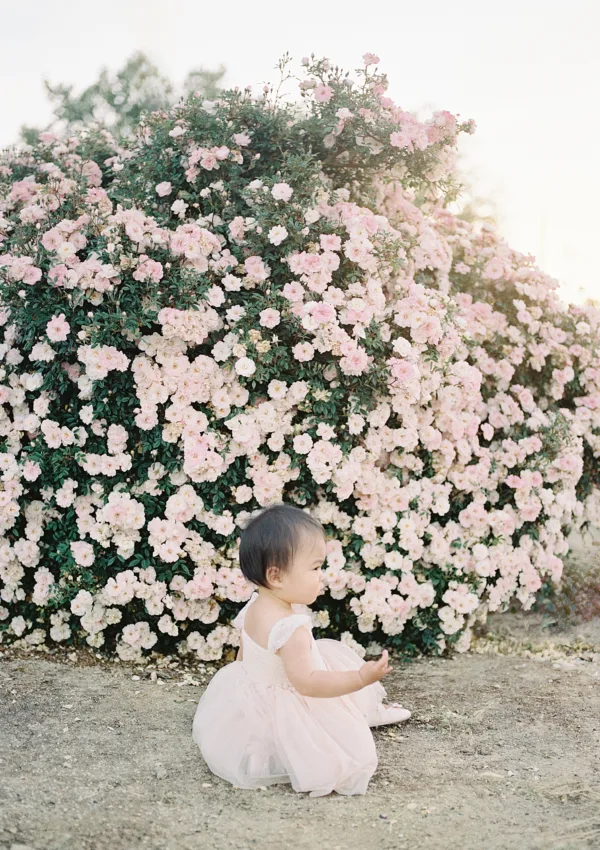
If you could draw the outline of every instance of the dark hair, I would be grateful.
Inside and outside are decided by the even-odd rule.
[[[283,503],[278,503],[269,506],[253,517],[244,528],[240,541],[239,558],[241,570],[247,580],[256,585],[269,587],[266,577],[266,569],[275,565],[284,571],[290,568],[303,532],[318,531],[325,536],[325,530],[319,521],[298,507]]]

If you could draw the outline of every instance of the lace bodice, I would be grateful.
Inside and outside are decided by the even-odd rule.
[[[276,653],[287,641],[298,627],[305,626],[310,630],[312,641],[311,655],[316,669],[326,669],[325,665],[312,636],[312,618],[306,606],[298,605],[293,605],[294,614],[280,619],[273,626],[269,634],[267,648],[263,647],[255,642],[247,633],[244,627],[245,615],[249,606],[259,597],[256,591],[249,601],[231,623],[242,631],[243,657],[241,663],[246,671],[252,678],[265,684],[278,685],[289,688],[293,687],[286,674],[282,659]]]

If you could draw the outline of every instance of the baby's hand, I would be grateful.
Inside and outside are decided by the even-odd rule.
[[[393,669],[388,663],[388,652],[385,648],[382,653],[381,658],[377,661],[370,661],[363,664],[359,669],[359,674],[365,686],[369,685],[380,680]]]

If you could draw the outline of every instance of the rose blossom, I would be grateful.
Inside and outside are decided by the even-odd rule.
[[[288,234],[289,236],[287,229],[283,226],[275,226],[271,228],[268,234],[269,241],[274,245],[278,245],[287,238]]]
[[[249,377],[254,374],[256,370],[256,366],[254,361],[247,357],[243,357],[236,361],[235,366],[235,371],[240,375],[245,377]]]
[[[271,329],[275,327],[280,323],[281,315],[279,311],[271,308],[268,308],[260,312],[260,325],[267,328]]]
[[[294,189],[284,182],[274,184],[271,190],[271,194],[276,200],[289,201],[292,196]]]
[[[294,437],[293,444],[294,450],[299,454],[308,454],[313,446],[313,441],[310,435],[306,434],[302,434]]]
[[[70,325],[65,319],[65,314],[61,312],[58,316],[54,316],[46,325],[46,332],[49,339],[55,342],[66,340],[70,332]]]
[[[309,343],[298,343],[293,347],[292,352],[295,359],[300,362],[306,362],[312,360],[314,356],[314,347]]]
[[[325,103],[330,101],[334,94],[333,90],[330,86],[323,84],[317,86],[314,90],[314,96],[316,101]]]

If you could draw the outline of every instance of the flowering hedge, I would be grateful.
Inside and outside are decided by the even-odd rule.
[[[599,380],[598,313],[558,304],[549,279],[485,228],[476,229],[449,212],[459,190],[453,160],[460,132],[474,132],[474,124],[440,111],[422,124],[386,97],[387,78],[373,69],[379,59],[367,53],[356,81],[326,60],[303,60],[307,76],[300,81],[301,103],[287,103],[269,86],[256,98],[249,89],[228,91],[212,103],[194,95],[171,111],[154,113],[141,122],[136,138],[121,145],[100,128],[63,140],[44,132],[36,146],[8,152],[0,164],[0,532],[0,637],[13,643],[79,642],[137,660],[150,648],[218,660],[239,642],[230,620],[252,591],[237,568],[239,531],[254,511],[280,499],[308,508],[324,523],[329,539],[324,593],[314,605],[316,634],[336,635],[363,654],[386,644],[409,654],[468,649],[474,620],[516,598],[528,609],[544,581],[559,581],[570,527],[598,520]]]

